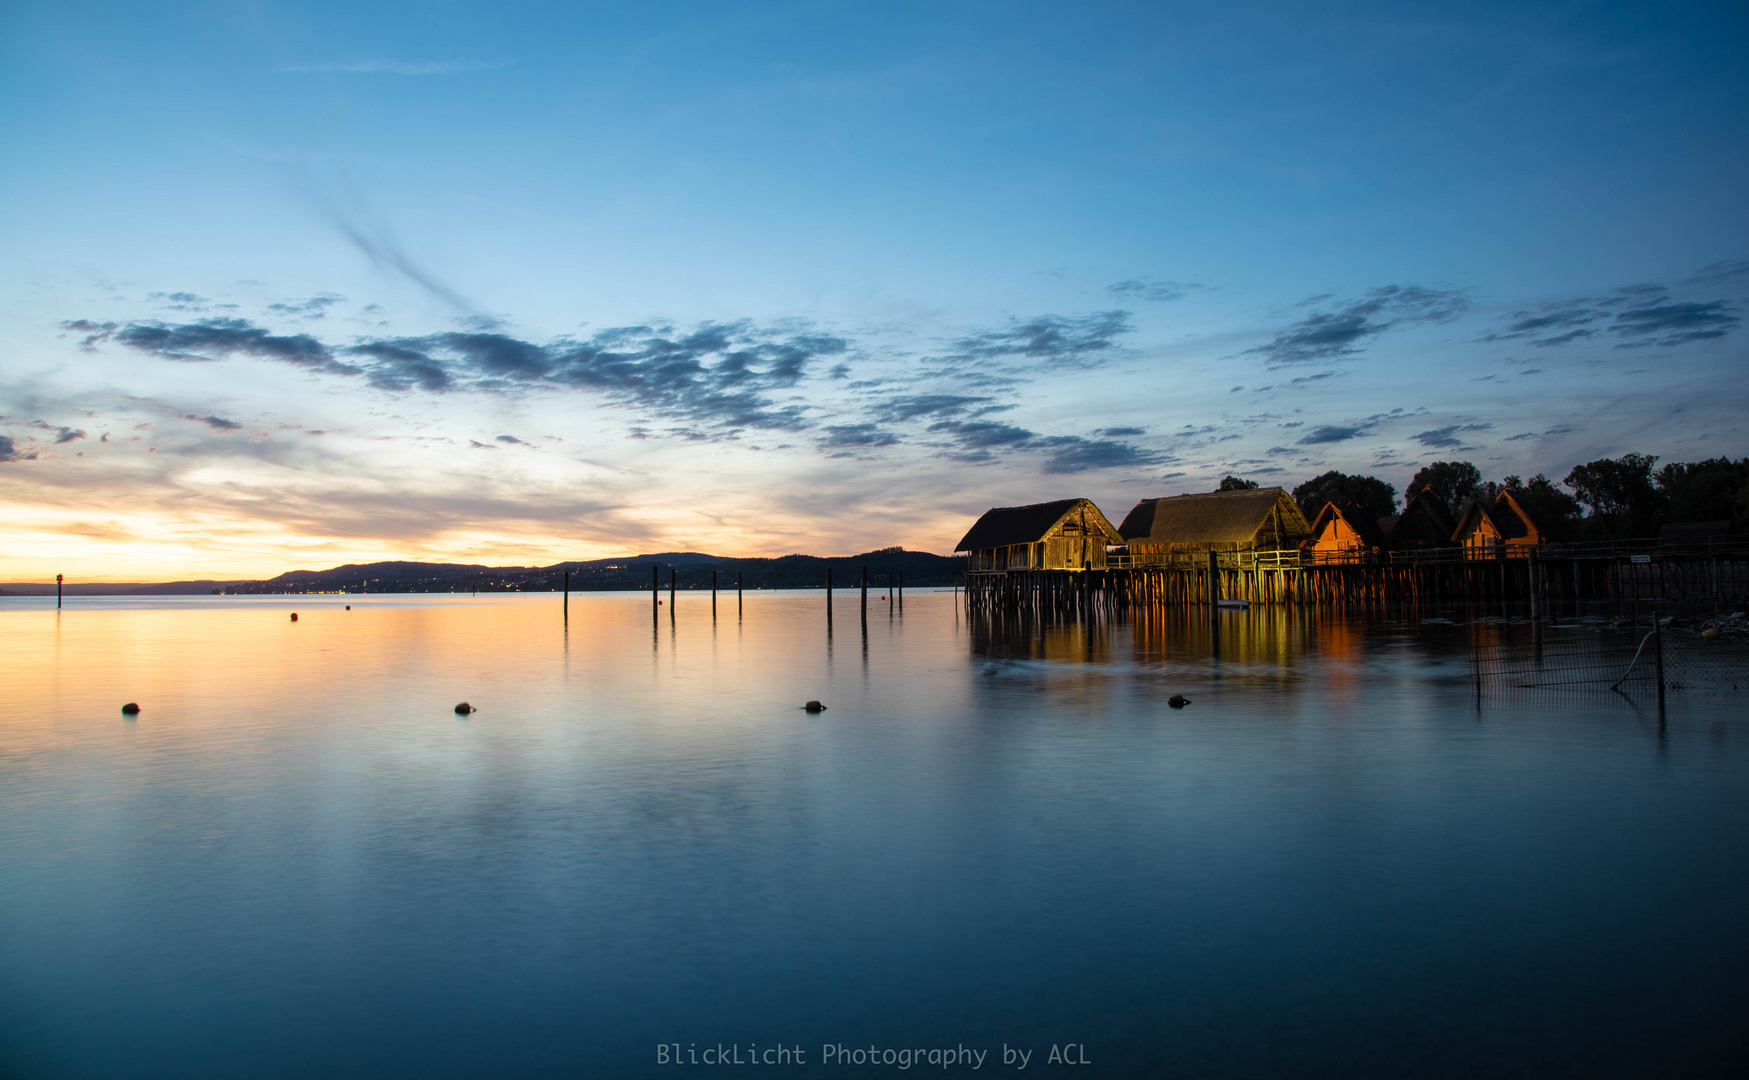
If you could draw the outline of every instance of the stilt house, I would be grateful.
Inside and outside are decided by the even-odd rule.
[[[1317,562],[1358,562],[1374,557],[1386,547],[1386,538],[1377,518],[1365,509],[1351,504],[1328,501],[1311,524],[1312,537],[1305,549]]]
[[[1414,495],[1386,532],[1387,545],[1393,550],[1409,551],[1452,547],[1456,525],[1444,504],[1433,495],[1430,488],[1425,487]]]
[[[1462,514],[1452,535],[1453,541],[1463,546],[1466,558],[1528,557],[1530,550],[1553,539],[1548,527],[1537,513],[1515,497],[1511,490],[1502,490],[1491,507],[1481,500],[1472,501]]]
[[[1296,558],[1299,550],[1311,535],[1311,528],[1293,499],[1279,486],[1254,489],[1187,495],[1138,501],[1117,530],[1129,546],[1130,557],[1135,566],[1206,561],[1207,552],[1251,554],[1293,552]]]
[[[1107,566],[1106,546],[1122,543],[1120,535],[1094,503],[1086,499],[1068,499],[1016,507],[993,508],[981,516],[954,550],[968,552],[968,571],[1047,570],[1104,570]]]

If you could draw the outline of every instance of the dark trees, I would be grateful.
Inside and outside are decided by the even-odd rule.
[[[1616,459],[1600,459],[1575,467],[1563,480],[1592,511],[1587,530],[1601,537],[1616,538],[1656,536],[1662,508],[1662,494],[1654,485],[1651,471],[1657,457],[1630,452]]]
[[[1734,461],[1726,456],[1694,463],[1667,463],[1655,473],[1656,485],[1664,497],[1668,520],[1675,522],[1715,521],[1732,521],[1738,532],[1749,530],[1749,457]]]
[[[1405,489],[1405,499],[1412,499],[1425,487],[1431,488],[1433,495],[1453,514],[1468,499],[1478,493],[1482,486],[1481,474],[1475,466],[1468,462],[1436,462],[1419,469]]]
[[[1308,519],[1314,518],[1328,500],[1360,506],[1375,517],[1392,514],[1396,508],[1396,494],[1391,485],[1374,477],[1366,476],[1352,476],[1332,470],[1292,489],[1292,496]]]
[[[1221,492],[1256,489],[1260,486],[1257,482],[1229,475],[1221,481],[1217,491]]]

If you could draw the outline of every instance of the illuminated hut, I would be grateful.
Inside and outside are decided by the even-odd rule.
[[[1318,562],[1352,562],[1370,557],[1386,547],[1386,539],[1377,518],[1363,508],[1351,504],[1328,501],[1311,524],[1311,540],[1306,548]]]
[[[1311,528],[1293,499],[1279,486],[1252,489],[1140,500],[1125,518],[1118,531],[1129,546],[1130,556],[1136,565],[1205,561],[1207,552],[1252,554],[1293,552],[1296,558],[1303,543],[1311,537]]]
[[[1412,497],[1402,512],[1385,531],[1388,546],[1392,549],[1405,551],[1452,547],[1456,526],[1444,504],[1433,494],[1430,488],[1426,487]]]
[[[1106,546],[1121,543],[1118,533],[1095,504],[1086,499],[1066,499],[1032,505],[991,509],[981,516],[954,550],[968,552],[968,571],[1045,570],[1102,570],[1107,567]]]
[[[1490,508],[1480,499],[1471,502],[1462,514],[1452,535],[1452,540],[1464,548],[1466,556],[1471,558],[1526,557],[1531,549],[1551,540],[1550,531],[1539,514],[1523,503],[1509,490],[1502,490]]]

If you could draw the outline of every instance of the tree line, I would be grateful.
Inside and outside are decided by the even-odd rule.
[[[1490,506],[1506,490],[1546,520],[1558,538],[1578,540],[1655,537],[1666,523],[1728,521],[1733,534],[1749,533],[1749,457],[1733,460],[1729,456],[1688,463],[1671,462],[1657,468],[1657,456],[1630,452],[1616,458],[1603,458],[1573,467],[1559,484],[1540,473],[1526,480],[1514,474],[1497,481],[1484,480],[1481,471],[1468,461],[1435,462],[1418,470],[1401,493],[1403,505],[1425,489],[1456,519],[1475,500]],[[1330,500],[1357,505],[1379,518],[1398,512],[1399,493],[1383,479],[1331,470],[1293,488],[1291,495],[1309,520]],[[1255,481],[1228,475],[1217,490],[1239,490],[1259,487]]]

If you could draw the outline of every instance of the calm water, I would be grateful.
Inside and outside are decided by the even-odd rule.
[[[1200,618],[1111,627],[970,629],[949,593],[911,594],[899,619],[874,602],[865,640],[852,593],[841,593],[829,643],[822,594],[750,594],[741,620],[728,593],[713,626],[707,596],[688,594],[653,629],[647,593],[573,596],[568,635],[553,596],[80,599],[57,618],[50,601],[0,600],[0,1073],[8,1077],[511,1077],[699,1074],[710,1067],[658,1065],[658,1044],[749,1055],[799,1046],[808,1064],[763,1070],[787,1076],[899,1074],[899,1065],[821,1066],[823,1044],[876,1052],[965,1047],[988,1056],[944,1071],[1012,1074],[1027,1050],[1028,1072],[1156,1076],[1733,1075],[1749,1057],[1749,704],[1744,695],[1675,695],[1665,730],[1645,704],[1597,694],[1475,703],[1466,684],[1465,627],[1224,614],[1219,662]],[[1049,1063],[1068,1043],[1090,1066]]]

